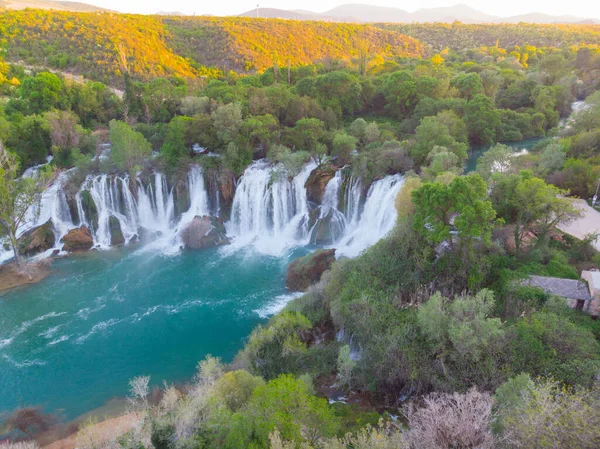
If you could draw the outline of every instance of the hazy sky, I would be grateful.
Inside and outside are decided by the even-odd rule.
[[[444,6],[451,6],[460,2],[456,0],[431,0],[411,1],[377,0],[279,0],[248,1],[244,0],[144,0],[80,0],[85,2],[117,11],[137,13],[155,13],[159,11],[177,11],[188,14],[235,15],[254,8],[258,2],[261,7],[269,7],[285,9],[301,9],[322,12],[344,3],[361,3],[400,8],[411,12],[417,9]],[[600,18],[600,2],[596,0],[506,0],[500,1],[464,0],[459,3],[467,4],[483,12],[504,17],[532,12],[540,12],[556,15],[572,15],[593,18]]]

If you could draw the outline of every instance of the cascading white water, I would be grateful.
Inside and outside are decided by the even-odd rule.
[[[319,212],[319,216],[311,232],[313,243],[319,241],[314,234],[319,231],[322,226],[328,227],[328,231],[327,235],[331,237],[331,242],[336,242],[343,237],[348,222],[345,215],[339,209],[340,192],[343,180],[342,171],[338,170],[326,186]]]
[[[64,191],[63,187],[68,177],[68,172],[64,172],[59,174],[49,187],[44,191],[39,202],[31,206],[26,214],[22,224],[17,231],[17,237],[19,237],[25,232],[31,229],[42,225],[51,220],[55,237],[55,247],[47,251],[49,255],[55,250],[61,250],[62,246],[60,240],[68,231],[74,227],[73,222]],[[4,263],[14,257],[12,250],[6,250],[0,245],[0,263]],[[35,176],[36,169],[27,173],[27,177]]]
[[[133,241],[143,233],[152,242],[147,249],[155,249],[170,253],[177,252],[181,246],[180,234],[184,227],[191,222],[196,215],[205,215],[209,213],[208,199],[201,167],[193,165],[188,174],[188,184],[190,207],[178,220],[175,213],[175,204],[173,190],[169,188],[165,176],[157,172],[150,177],[150,181],[146,186],[139,178],[137,182],[137,201],[131,191],[129,176],[120,177],[104,175],[88,176],[77,195],[77,207],[82,223],[92,230],[95,247],[102,249],[111,246],[111,234],[110,221],[112,217],[118,221],[126,244]],[[83,191],[88,191],[97,211],[97,222],[93,222],[85,212],[83,197]]]
[[[121,177],[101,175],[96,177],[88,176],[77,195],[77,206],[81,224],[84,224],[93,231],[94,243],[96,247],[107,248],[111,246],[111,237],[110,220],[112,216],[119,221],[121,231],[126,242],[132,241],[138,233],[138,224],[136,213],[135,201],[129,189],[129,176]],[[96,207],[97,213],[97,224],[90,223],[90,217],[86,217],[84,210],[82,196],[82,191],[88,191]]]
[[[69,174],[64,173],[44,192],[39,211],[32,210],[28,219],[18,234],[52,220],[57,244],[55,249],[62,249],[61,239],[69,230],[84,224],[92,231],[95,247],[101,249],[110,247],[116,219],[126,243],[132,242],[143,236],[144,250],[156,250],[169,254],[177,253],[183,246],[181,233],[196,216],[210,215],[218,201],[208,198],[202,167],[192,166],[188,174],[187,184],[190,208],[177,216],[174,191],[168,184],[166,177],[160,173],[151,174],[147,183],[138,178],[133,182],[126,176],[102,175],[88,176],[75,197],[80,222],[73,222],[63,187]],[[306,164],[300,173],[292,179],[282,175],[283,169],[264,160],[253,163],[238,182],[232,206],[231,219],[226,225],[229,236],[233,238],[232,250],[249,245],[264,254],[279,255],[292,248],[309,244],[315,225],[309,230],[310,213],[305,184],[317,164],[313,161]],[[317,218],[323,226],[328,226],[333,246],[338,247],[338,255],[355,256],[387,234],[393,228],[396,218],[394,199],[402,184],[400,175],[386,177],[372,185],[363,204],[361,178],[348,177],[339,170],[327,185]],[[0,263],[13,257],[10,251],[0,250]]]
[[[150,232],[160,235],[167,235],[174,226],[175,210],[173,191],[168,188],[166,177],[162,174],[157,172],[153,174],[154,181],[145,186],[138,179],[138,210],[139,226]]]
[[[286,249],[294,246],[306,244],[309,238],[308,221],[308,205],[305,184],[310,174],[316,167],[316,163],[312,162],[306,165],[298,175],[291,180],[284,176],[278,176],[273,180],[274,176],[282,171],[263,160],[254,163],[246,170],[237,187],[233,201],[231,219],[227,226],[228,234],[235,238],[235,248],[252,244],[261,252],[269,254],[280,254]]]
[[[338,256],[356,257],[365,249],[374,244],[389,233],[396,223],[397,213],[394,202],[397,195],[403,183],[402,175],[392,175],[375,182],[369,189],[362,214],[355,224],[349,227],[345,236],[336,244]]]
[[[345,199],[344,215],[349,226],[355,226],[360,216],[360,210],[362,191],[362,180],[359,178],[354,178],[352,175],[347,183],[344,197]]]

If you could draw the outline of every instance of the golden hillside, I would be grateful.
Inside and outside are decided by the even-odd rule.
[[[242,71],[261,71],[276,64],[283,65],[290,64],[294,66],[312,63],[328,59],[351,60],[358,57],[360,49],[366,47],[370,56],[380,55],[386,57],[407,56],[411,57],[422,56],[423,46],[419,41],[393,31],[379,29],[371,26],[345,23],[298,21],[277,19],[257,19],[237,17],[216,18],[210,17],[163,17],[163,21],[170,32],[173,47],[181,54],[203,65]]]
[[[7,48],[7,59],[31,65],[44,66],[83,75],[88,78],[113,84],[120,83],[124,67],[137,79],[146,79],[167,76],[189,77],[205,74],[207,67],[244,72],[263,71],[274,64],[298,66],[330,59],[351,61],[356,59],[361,51],[373,57],[420,56],[424,47],[416,40],[396,32],[363,25],[319,22],[305,22],[270,19],[151,16],[131,15],[108,12],[86,13],[40,10],[14,10],[0,13],[0,30]]]

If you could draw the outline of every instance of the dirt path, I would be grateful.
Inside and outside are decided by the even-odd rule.
[[[591,207],[583,200],[577,200],[577,205],[583,213],[582,217],[568,224],[562,224],[558,226],[558,229],[579,239],[583,239],[588,235],[596,233],[596,234],[600,234],[600,212],[599,212]],[[598,237],[594,244],[595,248],[600,251],[600,237]]]

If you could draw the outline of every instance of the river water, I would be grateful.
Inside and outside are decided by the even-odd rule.
[[[0,300],[0,412],[14,409],[22,404],[43,406],[47,411],[60,412],[68,419],[100,406],[110,397],[126,395],[128,379],[138,375],[151,375],[153,383],[185,381],[193,375],[196,363],[209,353],[230,361],[255,326],[280,309],[291,296],[284,287],[284,276],[289,258],[303,254],[307,250],[297,250],[278,257],[265,256],[250,249],[227,255],[215,249],[199,252],[187,252],[167,257],[157,253],[117,249],[86,254],[55,261],[53,275],[39,284],[3,295]]]

